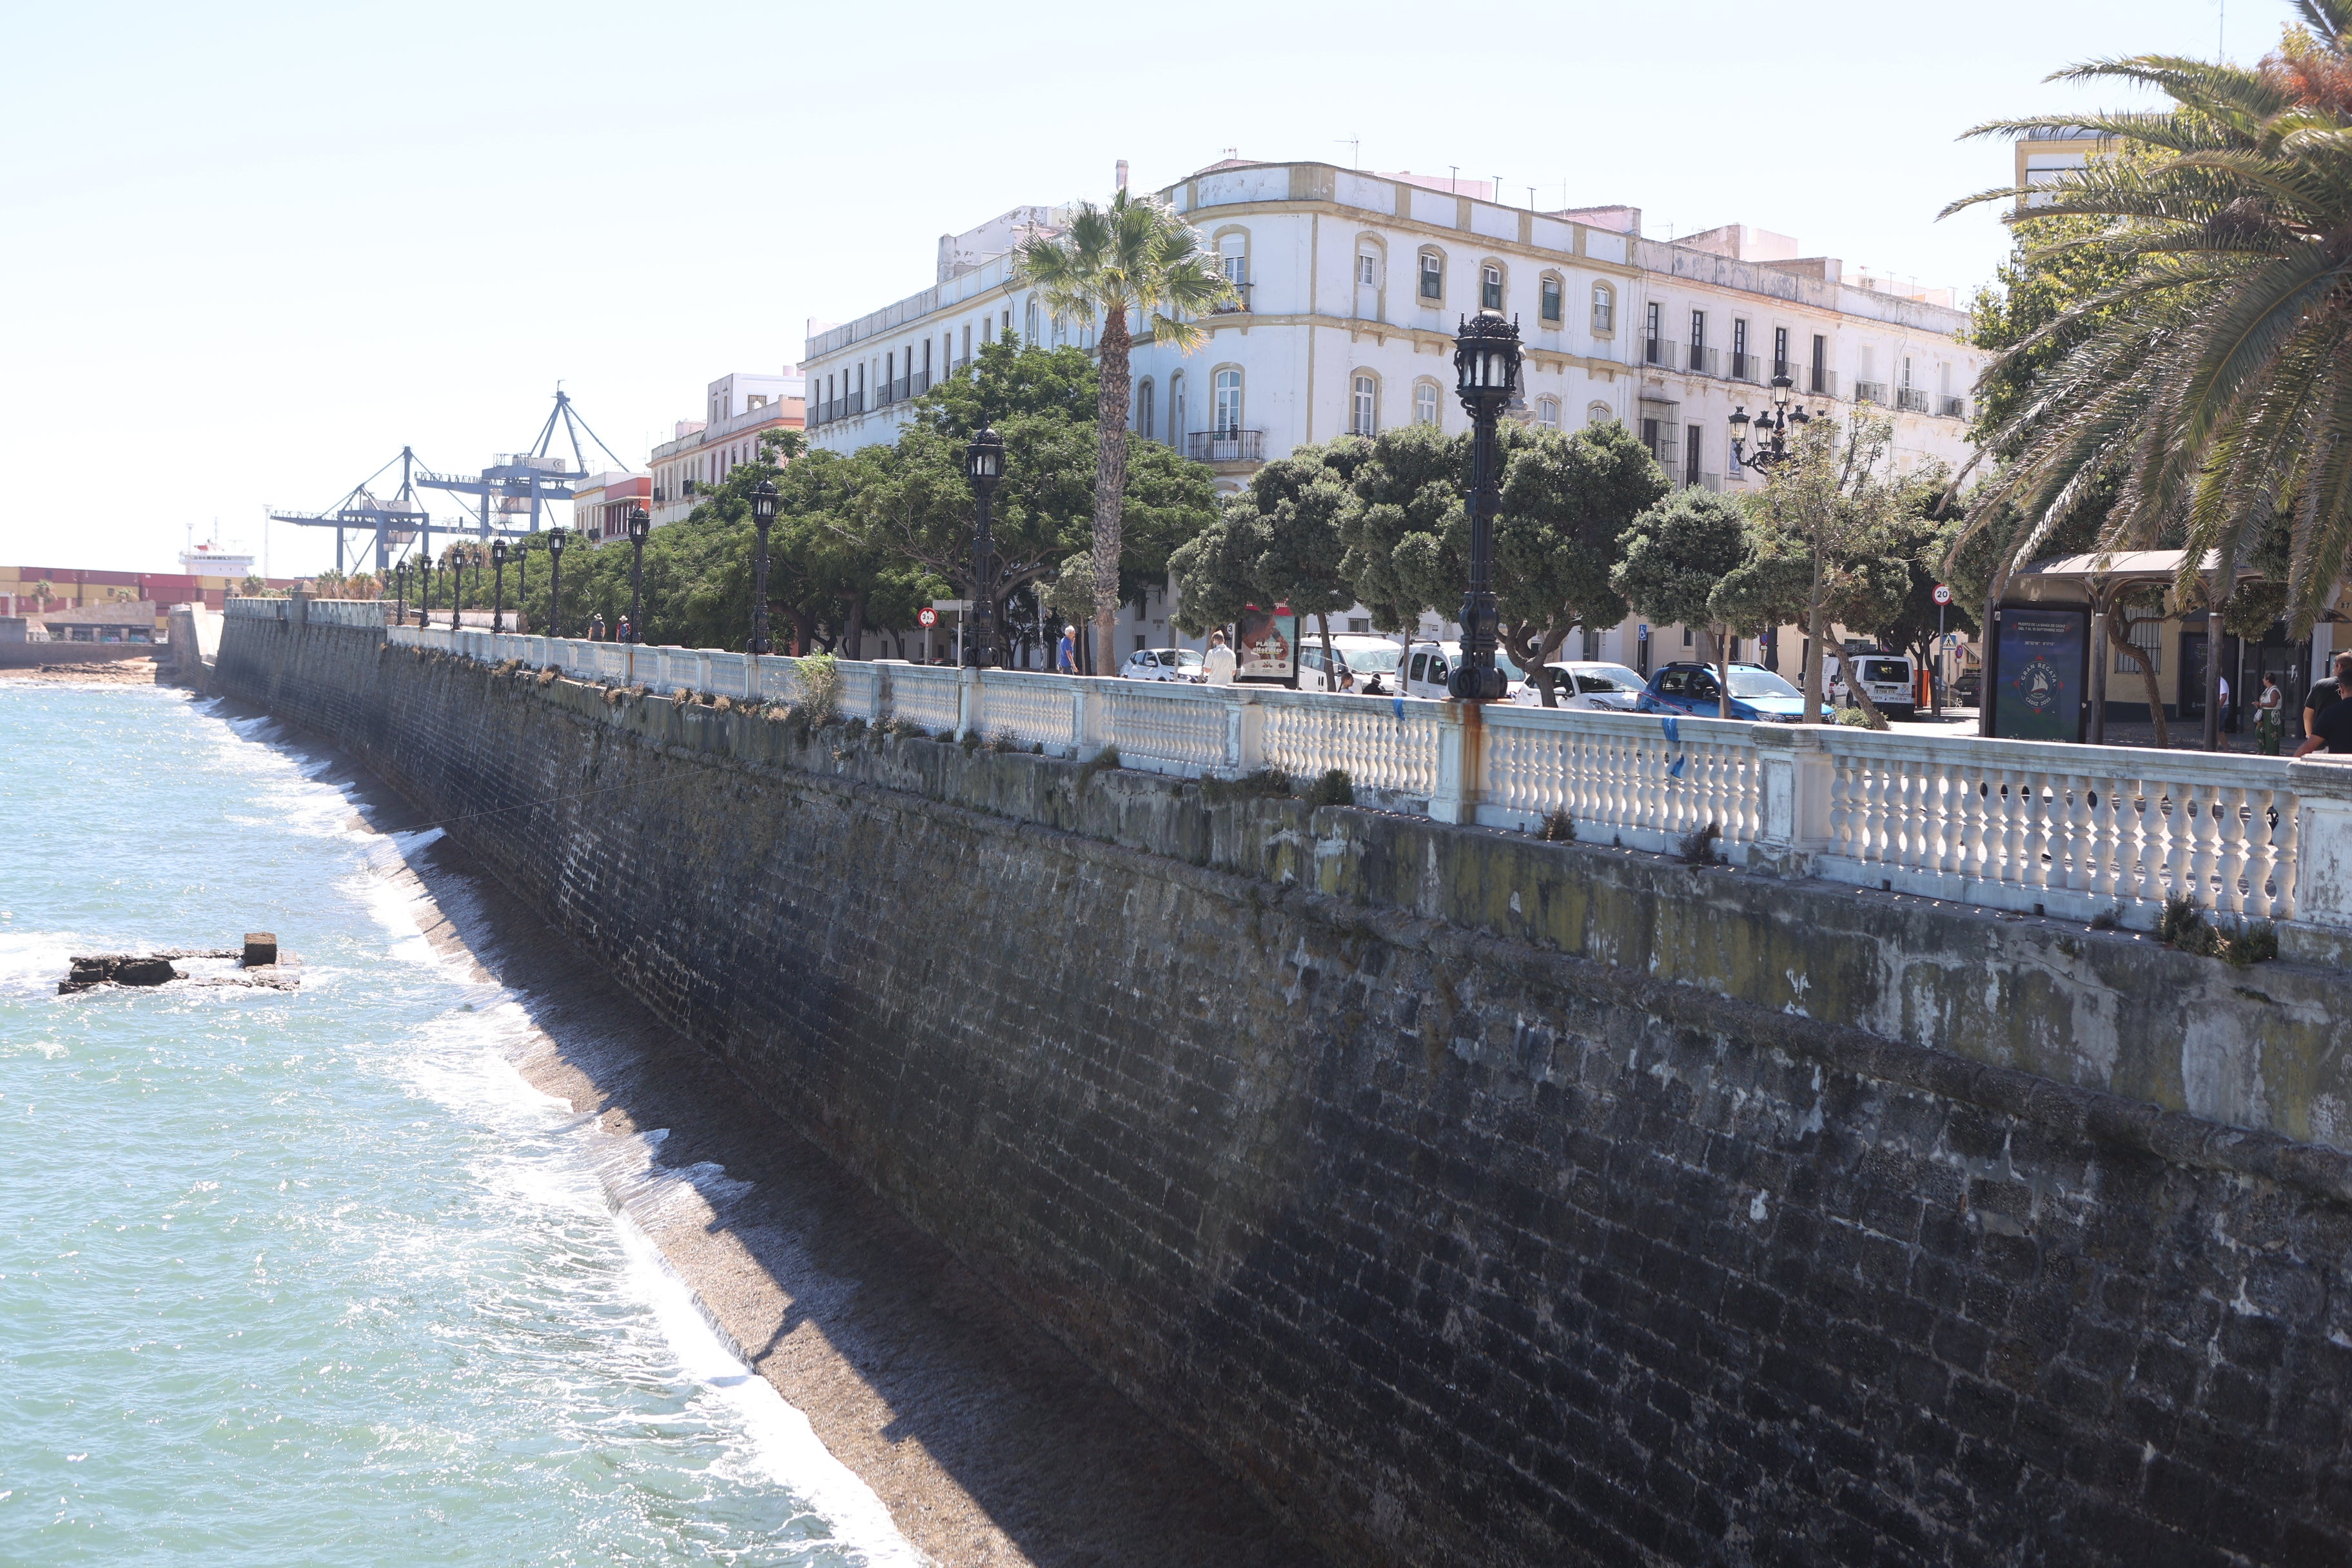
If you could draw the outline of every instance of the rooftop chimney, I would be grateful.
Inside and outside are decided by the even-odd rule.
[[[1129,162],[1123,158],[1117,161],[1116,169],[1116,185],[1120,192],[1129,188]]]

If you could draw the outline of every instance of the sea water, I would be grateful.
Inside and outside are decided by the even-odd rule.
[[[345,795],[265,720],[236,719],[174,690],[0,682],[0,1564],[861,1564],[914,1561],[871,1493],[828,1457],[799,1416],[720,1344],[644,1237],[610,1210],[594,1173],[593,1129],[521,1081],[503,1048],[530,1026],[522,1006],[423,941],[403,858],[421,842],[368,831]],[[298,990],[171,986],[55,994],[70,952],[234,946],[246,930],[270,930],[303,963]]]

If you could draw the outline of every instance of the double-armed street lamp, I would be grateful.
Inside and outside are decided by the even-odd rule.
[[[1465,595],[1461,612],[1462,657],[1447,679],[1450,697],[1460,701],[1496,701],[1506,696],[1507,679],[1496,663],[1499,616],[1492,586],[1494,519],[1499,506],[1499,467],[1496,429],[1502,412],[1517,397],[1522,360],[1518,327],[1495,309],[1461,322],[1456,347],[1457,395],[1473,421],[1474,439],[1471,496],[1471,550]]]
[[[548,530],[546,536],[551,563],[551,609],[548,637],[561,637],[561,561],[566,540],[566,531],[560,527]]]
[[[631,641],[642,641],[641,591],[643,549],[649,531],[649,514],[643,507],[634,507],[627,514],[627,532],[633,547],[632,594],[629,621]]]
[[[490,552],[494,573],[494,599],[492,629],[494,634],[503,633],[503,568],[509,552],[506,542],[502,537],[493,542]]]
[[[976,517],[973,552],[972,607],[969,658],[974,668],[993,668],[996,663],[996,620],[993,593],[997,572],[991,529],[992,495],[1003,475],[1004,442],[992,426],[985,426],[973,437],[967,449],[967,474],[976,499]]]
[[[754,597],[750,652],[760,657],[772,652],[769,630],[769,610],[767,590],[769,535],[778,506],[778,491],[772,481],[763,479],[752,491],[751,500],[756,535]]]
[[[1765,474],[1795,455],[1788,444],[1790,434],[1800,434],[1813,416],[1801,405],[1791,407],[1792,379],[1784,374],[1771,378],[1771,405],[1751,419],[1742,405],[1735,408],[1729,418],[1732,461]],[[1752,439],[1754,450],[1748,450]]]

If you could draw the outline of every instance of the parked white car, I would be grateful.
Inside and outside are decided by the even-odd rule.
[[[1555,699],[1559,709],[1630,712],[1637,710],[1640,695],[1647,683],[1637,672],[1622,665],[1598,661],[1557,661],[1547,667],[1555,672]],[[1540,706],[1541,694],[1536,680],[1524,681],[1513,700],[1519,705]]]
[[[1459,658],[1459,643],[1413,642],[1409,652],[1399,640],[1359,634],[1333,637],[1334,652],[1344,658],[1356,680],[1351,689],[1359,695],[1398,696],[1443,700],[1448,699],[1447,681],[1454,664]],[[1507,655],[1498,650],[1496,662],[1507,679],[1507,697],[1515,697],[1523,677]],[[1302,689],[1321,689],[1308,686],[1302,679]]]
[[[1832,689],[1842,675],[1850,683],[1858,678],[1874,702],[1889,720],[1909,720],[1916,716],[1917,668],[1909,655],[1883,653],[1833,654],[1824,668],[1824,675]]]
[[[1199,651],[1188,648],[1146,648],[1135,650],[1119,672],[1124,679],[1149,680],[1202,682],[1205,678],[1204,656]]]

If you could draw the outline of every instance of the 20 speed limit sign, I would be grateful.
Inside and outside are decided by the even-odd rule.
[[[1938,584],[1933,590],[1933,601],[1939,605],[1947,605],[1953,602],[1953,595],[1950,588],[1947,585]]]

